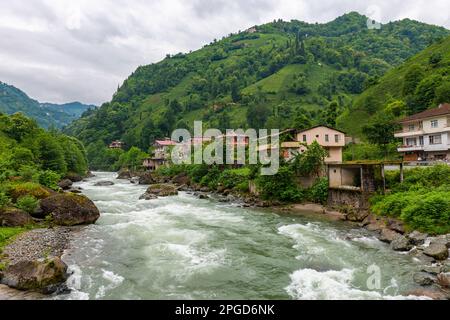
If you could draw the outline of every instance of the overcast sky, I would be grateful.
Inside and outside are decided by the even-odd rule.
[[[216,38],[279,18],[286,20],[296,19],[311,22],[325,22],[350,11],[357,11],[385,22],[407,17],[421,21],[450,28],[450,0],[381,0],[377,1],[349,0],[168,0],[160,1],[144,0],[0,0],[0,81],[14,85],[25,91],[30,96],[42,102],[54,102],[59,103],[78,100],[82,102],[99,104],[110,100],[117,87],[137,66],[159,61],[168,53],[186,52],[197,49]]]

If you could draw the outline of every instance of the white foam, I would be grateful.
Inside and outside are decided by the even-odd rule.
[[[366,291],[353,287],[351,282],[353,281],[354,270],[348,269],[344,269],[340,271],[332,271],[320,272],[310,269],[303,269],[295,272],[291,275],[291,284],[285,288],[287,292],[293,299],[304,300],[379,300],[384,299],[391,300],[414,299],[422,299],[425,297],[409,296],[388,296],[376,291]]]

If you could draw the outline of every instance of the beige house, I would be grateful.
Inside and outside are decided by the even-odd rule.
[[[306,145],[310,145],[316,140],[324,149],[328,151],[329,155],[325,160],[326,164],[335,163],[341,163],[343,158],[343,149],[346,144],[346,140],[345,133],[336,129],[326,126],[321,125],[304,130],[298,131],[294,129],[283,131],[280,135],[294,132],[294,141],[281,142],[281,151],[284,159],[289,160],[295,157],[296,154],[305,152],[307,149]],[[272,151],[277,149],[276,147],[264,145],[258,148],[258,150],[266,150],[270,148]]]
[[[405,161],[416,161],[425,160],[431,161],[442,160],[450,160],[450,104],[441,104],[439,107],[421,112],[405,118],[400,121],[403,129],[399,132],[395,133],[395,137],[403,139],[403,144],[398,148],[398,152],[402,153],[403,157]]]

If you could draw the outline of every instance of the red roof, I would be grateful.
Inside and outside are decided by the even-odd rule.
[[[430,109],[424,111],[410,116],[405,118],[398,122],[402,123],[417,120],[443,115],[450,114],[450,104],[446,103],[445,103],[436,108]]]
[[[177,144],[176,142],[168,140],[156,140],[155,144],[157,144],[163,146],[173,146]]]

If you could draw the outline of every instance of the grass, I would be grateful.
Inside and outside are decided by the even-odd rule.
[[[0,227],[0,252],[1,254],[2,250],[14,237],[27,230],[26,228],[22,228],[18,227],[14,228],[8,227]]]

